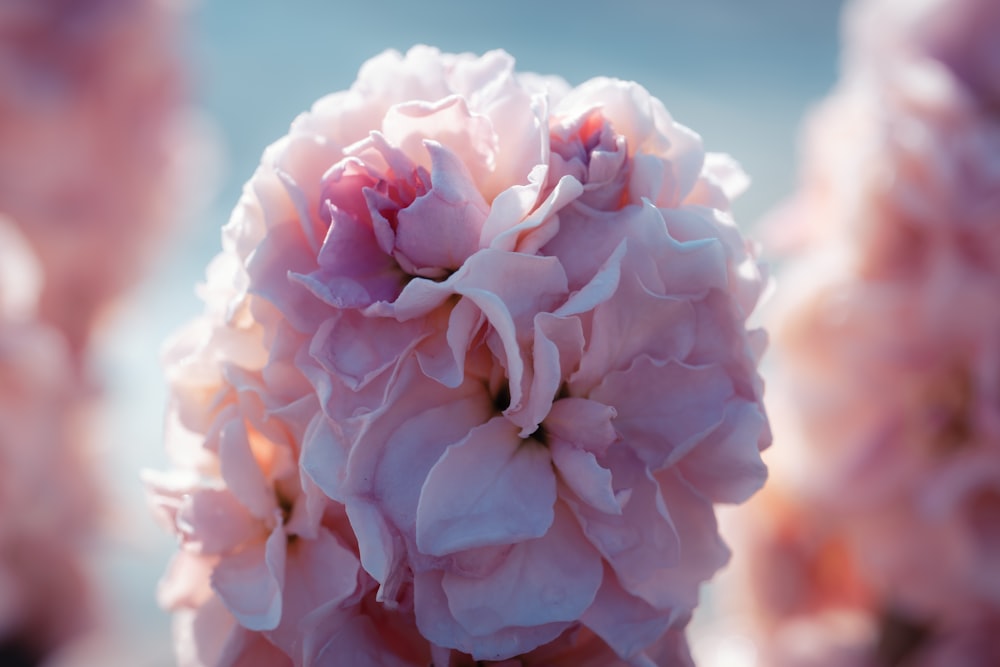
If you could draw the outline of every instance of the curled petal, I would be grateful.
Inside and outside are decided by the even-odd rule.
[[[480,232],[488,212],[488,205],[476,189],[464,165],[450,151],[430,141],[425,145],[432,158],[431,189],[397,214],[395,247],[414,267],[453,270],[459,268],[466,259],[479,249]]]

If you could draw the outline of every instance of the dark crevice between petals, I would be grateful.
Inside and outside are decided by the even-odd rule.
[[[0,640],[0,667],[40,667],[44,662],[45,655],[33,642],[26,638],[17,634]]]
[[[500,414],[510,406],[511,397],[509,385],[506,381],[499,388],[496,393],[493,400],[494,409]]]
[[[280,485],[276,485],[275,496],[278,507],[281,513],[283,526],[287,526],[291,519],[294,508],[294,500],[289,494],[281,489]],[[293,544],[299,537],[292,533],[288,533],[286,529],[287,544]],[[0,667],[2,667],[2,663],[0,663]]]
[[[877,664],[887,667],[899,667],[910,662],[928,642],[932,635],[931,628],[929,624],[897,610],[889,609],[884,612],[881,617],[877,643],[875,652]]]
[[[945,377],[932,388],[926,413],[931,439],[931,451],[948,456],[962,450],[972,443],[974,434],[973,411],[975,389],[972,376],[968,370],[960,368]]]
[[[539,425],[535,431],[529,435],[527,439],[547,448],[549,444],[549,437],[543,425]]]

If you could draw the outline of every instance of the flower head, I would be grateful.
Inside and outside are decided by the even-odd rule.
[[[764,284],[752,250],[730,219],[729,200],[746,184],[737,166],[725,156],[705,156],[698,136],[672,119],[661,103],[637,84],[598,78],[570,91],[561,81],[517,74],[507,53],[449,55],[418,46],[404,56],[390,51],[365,64],[351,89],[321,99],[266,151],[227,227],[206,288],[207,318],[177,339],[167,357],[172,381],[180,467],[199,473],[193,482],[151,481],[158,504],[200,569],[198,597],[172,599],[176,608],[220,610],[235,633],[257,632],[297,664],[342,647],[406,664],[458,664],[486,660],[528,665],[602,654],[604,663],[647,664],[686,654],[682,634],[700,587],[729,556],[717,533],[712,503],[743,501],[764,482],[760,451],[769,441],[756,365],[764,340],[745,326]],[[198,496],[206,519],[225,509],[227,526],[246,526],[219,557],[204,550],[218,530],[193,519]],[[344,576],[337,592],[308,585],[331,567]]]

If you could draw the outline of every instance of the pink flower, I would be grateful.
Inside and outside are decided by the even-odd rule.
[[[729,200],[747,184],[737,165],[725,156],[705,155],[696,134],[673,121],[661,103],[636,84],[599,78],[572,90],[560,81],[516,74],[508,54],[453,56],[418,46],[404,56],[387,52],[364,65],[352,89],[323,98],[293,123],[290,134],[269,147],[223,234],[223,252],[209,271],[207,318],[180,336],[168,355],[176,421],[191,440],[170,439],[180,467],[198,471],[203,479],[181,483],[152,480],[155,499],[201,569],[198,600],[173,605],[197,610],[222,601],[234,633],[258,632],[299,665],[350,639],[361,656],[391,654],[401,664],[464,664],[469,660],[579,664],[580,654],[603,655],[602,663],[655,664],[686,654],[682,631],[697,601],[698,589],[729,557],[716,529],[712,503],[745,501],[765,480],[759,452],[769,441],[756,368],[763,335],[745,329],[763,284],[756,260],[729,215]],[[305,600],[288,581],[314,581],[323,566],[341,571],[356,585]],[[226,513],[225,526],[247,526],[206,560],[205,546],[221,528],[189,518],[194,498],[203,498],[205,516]],[[327,530],[332,551],[293,564],[290,549],[308,549]],[[231,557],[249,563],[228,586]],[[195,582],[192,574],[171,574],[167,581]],[[344,625],[367,628],[348,637]]]
[[[8,221],[0,217],[0,662],[23,660],[40,661],[76,636],[88,624],[88,594],[80,551],[93,522],[92,488],[83,469],[84,457],[79,436],[79,394],[73,383],[69,353],[59,333],[33,320],[40,273],[25,241]]]
[[[1000,8],[989,0],[924,0],[917,2],[902,0],[865,0],[852,3],[845,14],[845,32],[850,44],[846,60],[848,65],[863,69],[882,66],[898,60],[929,59],[941,63],[983,107],[990,108],[993,114],[1000,110],[1000,50],[997,46],[996,35],[1000,25]]]
[[[769,618],[769,630],[755,633],[766,664],[934,664],[946,654],[954,664],[976,664],[975,654],[992,655],[997,642],[978,629],[993,626],[1000,603],[997,571],[1000,501],[1000,376],[1000,318],[994,302],[1000,284],[997,224],[1000,207],[1000,119],[989,86],[996,78],[994,45],[1000,17],[993,3],[909,3],[875,0],[855,3],[848,16],[846,70],[842,82],[809,124],[803,187],[778,215],[777,232],[796,236],[801,251],[780,276],[790,288],[770,317],[776,331],[771,396],[776,436],[788,444],[771,466],[784,503],[795,506],[796,535],[791,553],[799,568],[781,567],[781,577],[759,578],[756,616]],[[764,528],[745,537],[746,573],[764,571],[788,560],[789,545],[766,526],[779,521],[770,513],[744,521]],[[784,570],[811,572],[825,562],[829,544],[837,547],[836,596],[822,577],[805,576],[790,595]],[[806,659],[773,628],[797,628],[825,651]],[[847,612],[865,629],[847,641],[828,620]],[[952,647],[978,645],[976,652]]]
[[[175,194],[172,165],[179,142],[180,65],[172,44],[174,16],[160,0],[85,0],[80,2],[11,0],[0,11],[0,213],[12,215],[38,255],[46,277],[40,304],[40,318],[65,332],[77,356],[108,302],[129,287],[146,268],[165,218],[167,198]]]

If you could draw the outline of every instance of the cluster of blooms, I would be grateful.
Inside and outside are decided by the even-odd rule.
[[[801,192],[781,211],[775,229],[805,249],[787,268],[786,281],[795,286],[775,313],[781,324],[775,335],[776,374],[771,385],[776,436],[785,445],[774,464],[773,486],[742,528],[758,561],[744,564],[765,665],[982,666],[1000,664],[1000,376],[1000,84],[1000,4],[990,0],[860,0],[847,10],[845,72],[841,86],[824,104],[807,129],[805,177]],[[760,573],[780,562],[783,581]]]
[[[44,270],[45,279],[39,307],[41,318],[62,330],[79,360],[95,324],[108,303],[136,281],[148,264],[156,237],[155,231],[167,221],[164,197],[175,194],[169,180],[180,126],[181,78],[174,46],[172,10],[164,0],[6,0],[0,7],[0,212],[12,218],[29,240]],[[105,256],[109,247],[115,248],[114,261],[94,261]]]
[[[73,408],[78,398],[66,378],[72,375],[70,353],[59,332],[34,319],[41,275],[27,244],[10,222],[0,217],[0,665],[34,664],[86,625],[85,585],[78,561],[92,505],[90,489],[80,470],[84,458],[75,433],[77,425]]]
[[[475,665],[687,665],[685,629],[700,587],[729,557],[717,531],[713,502],[742,502],[762,485],[766,472],[759,455],[770,439],[756,367],[764,335],[745,326],[764,284],[755,256],[730,219],[729,202],[747,182],[729,157],[704,153],[699,136],[673,121],[661,103],[637,84],[598,78],[573,89],[558,79],[515,73],[508,54],[450,55],[417,46],[404,56],[388,51],[365,64],[351,89],[322,98],[267,150],[223,233],[223,251],[210,266],[201,293],[207,312],[172,338],[164,357],[171,393],[166,443],[176,469],[146,477],[154,507],[181,544],[159,590],[162,603],[175,612],[176,642],[181,665]]]

